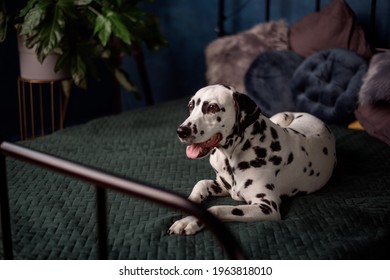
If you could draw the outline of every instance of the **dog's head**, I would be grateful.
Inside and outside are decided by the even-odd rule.
[[[180,140],[185,143],[189,144],[186,153],[189,158],[201,158],[207,156],[215,148],[220,146],[225,147],[231,144],[235,135],[241,135],[247,127],[259,118],[260,110],[252,100],[246,95],[236,92],[234,88],[222,85],[215,85],[202,88],[192,97],[188,105],[189,113],[189,117],[178,127],[177,132]]]

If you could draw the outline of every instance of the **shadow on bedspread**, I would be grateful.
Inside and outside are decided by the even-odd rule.
[[[283,220],[247,223],[229,223],[228,226],[237,237],[250,258],[257,259],[390,259],[390,147],[369,136],[365,132],[353,131],[338,127],[332,127],[337,137],[338,166],[332,179],[326,187],[311,195],[295,197],[288,202],[288,211]],[[26,146],[175,191],[187,196],[198,179],[215,178],[207,159],[194,161],[185,158],[185,147],[176,139],[175,130],[186,115],[186,100],[178,100],[168,103],[96,120],[81,126],[69,128],[33,141],[21,143]],[[8,159],[8,175],[15,259],[95,259],[95,212],[94,189],[87,184],[20,162]],[[227,258],[209,231],[205,230],[195,236],[169,236],[166,232],[171,223],[183,214],[167,208],[162,208],[154,204],[109,191],[109,243],[111,247],[110,258],[115,259],[219,259]],[[224,203],[238,203],[227,198],[207,200],[208,205]]]

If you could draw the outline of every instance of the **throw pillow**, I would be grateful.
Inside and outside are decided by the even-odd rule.
[[[312,13],[304,17],[290,27],[289,34],[289,43],[292,50],[305,57],[307,57],[318,51],[330,48],[345,48],[355,51],[363,57],[369,59],[372,55],[371,49],[365,38],[364,32],[360,25],[356,22],[356,17],[352,9],[348,5],[345,0],[335,0],[318,12]]]

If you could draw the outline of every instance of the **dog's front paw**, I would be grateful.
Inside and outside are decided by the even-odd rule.
[[[169,234],[184,235],[192,235],[200,231],[204,226],[196,217],[192,216],[188,216],[180,220],[178,220],[169,228],[168,232]]]

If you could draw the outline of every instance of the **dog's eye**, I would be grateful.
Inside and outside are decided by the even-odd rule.
[[[191,100],[188,105],[188,109],[190,113],[191,113],[194,108],[194,100]]]
[[[218,105],[216,104],[209,104],[207,110],[208,113],[215,113],[219,111],[220,111],[220,109]]]

